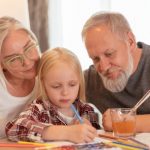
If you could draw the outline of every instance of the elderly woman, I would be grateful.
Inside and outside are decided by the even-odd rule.
[[[27,104],[31,102],[35,98],[37,91],[36,75],[37,73],[36,71],[40,56],[37,39],[33,33],[22,25],[19,21],[13,18],[9,17],[4,17],[0,18],[0,137],[5,137],[5,126],[9,121],[13,119],[24,109]]]

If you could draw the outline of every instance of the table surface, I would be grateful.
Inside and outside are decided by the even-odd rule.
[[[9,147],[0,147],[0,150],[19,150],[23,148]],[[6,139],[0,139],[0,142],[5,143],[3,142],[8,143],[15,143],[10,141],[9,141]],[[25,150],[34,150],[34,148],[24,148],[22,149]]]
[[[144,143],[149,145],[150,147],[150,133],[140,133],[142,134],[137,134],[135,138],[136,139]],[[22,149],[23,150],[35,150],[35,148],[25,148],[23,147],[24,148],[17,147],[19,148],[15,147],[1,147],[0,145],[0,150],[18,150]],[[8,144],[13,143],[15,142],[8,141],[7,139],[6,139],[0,139],[0,143],[10,143]],[[106,133],[103,131],[98,131],[100,133],[111,134],[113,133]],[[57,143],[59,142],[54,142]],[[65,142],[68,143],[70,142]]]

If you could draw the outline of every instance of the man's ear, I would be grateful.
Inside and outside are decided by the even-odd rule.
[[[127,34],[127,38],[131,51],[134,51],[137,47],[137,45],[136,40],[134,35],[130,30]]]

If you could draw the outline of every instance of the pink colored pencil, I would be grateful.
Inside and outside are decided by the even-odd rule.
[[[37,145],[29,144],[25,144],[11,143],[0,143],[0,147],[20,147],[21,148],[22,147],[27,148],[25,147],[29,148],[42,147],[44,146],[42,145]]]

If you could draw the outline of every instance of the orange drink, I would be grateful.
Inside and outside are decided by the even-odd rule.
[[[136,123],[136,112],[134,112],[130,111],[130,108],[112,108],[111,111],[112,124],[113,130],[115,136],[124,137],[131,137],[135,135]]]
[[[135,134],[135,121],[124,121],[122,122],[117,122],[113,123],[113,131],[119,136],[128,136],[126,137],[131,136],[133,135],[134,132]]]

